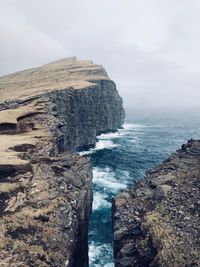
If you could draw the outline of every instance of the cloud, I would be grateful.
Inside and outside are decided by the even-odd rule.
[[[23,23],[20,16],[16,13],[14,9],[8,5],[4,5],[0,12],[0,34],[1,38],[0,47],[0,55],[1,61],[0,70],[1,74],[9,73],[9,72],[18,70],[21,68],[31,67],[34,65],[42,64],[49,61],[54,59],[61,58],[66,54],[70,55],[70,52],[60,43],[56,40],[52,39],[51,37],[28,24]]]
[[[200,77],[199,73],[200,65],[200,38],[199,34],[200,20],[199,14],[200,10],[200,2],[196,0],[170,0],[166,1],[158,0],[77,0],[28,0],[0,0],[0,32],[2,39],[0,46],[0,55],[2,64],[0,70],[1,74],[22,68],[38,65],[58,58],[75,55],[80,58],[90,59],[105,66],[110,76],[117,84],[126,106],[140,105],[147,103],[152,106],[173,106],[177,105],[184,106],[200,106]]]

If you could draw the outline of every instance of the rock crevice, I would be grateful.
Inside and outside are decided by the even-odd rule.
[[[89,160],[73,153],[83,148],[94,146],[96,141],[96,135],[106,131],[114,131],[122,124],[124,117],[124,112],[121,99],[117,92],[115,85],[108,77],[103,68],[88,61],[81,61],[71,58],[29,70],[5,76],[0,78],[0,205],[0,214],[1,218],[0,231],[0,245],[1,249],[0,260],[0,266],[10,267],[35,266],[33,267],[51,266],[88,267],[88,246],[87,242],[88,222],[92,204],[92,168]]]

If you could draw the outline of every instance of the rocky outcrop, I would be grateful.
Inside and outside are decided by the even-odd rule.
[[[52,111],[56,113],[60,123],[56,127],[55,135],[58,144],[59,152],[62,152],[66,150],[71,151],[78,151],[85,150],[94,146],[96,142],[96,136],[102,133],[116,131],[122,124],[124,120],[124,111],[122,105],[122,101],[118,94],[115,84],[109,80],[103,80],[98,82],[95,86],[80,90],[75,90],[71,89],[62,91],[57,91],[57,93],[52,95],[51,100],[52,105],[51,107]]]
[[[124,112],[121,99],[118,94],[114,83],[109,79],[103,68],[88,61],[80,61],[72,58],[59,61],[37,68],[5,76],[0,78],[0,205],[0,214],[1,218],[0,229],[0,266],[11,267],[35,266],[34,267],[56,266],[83,267],[88,266],[88,246],[87,242],[88,222],[92,204],[92,168],[89,160],[73,153],[83,148],[94,146],[96,141],[96,135],[103,132],[116,130],[124,120]]]
[[[137,183],[135,187],[124,192],[113,200],[113,217],[114,245],[115,267],[129,267],[133,266],[142,267],[154,266],[159,267],[189,267],[200,266],[200,200],[200,141],[189,140],[187,144],[184,144],[180,150],[173,154],[164,162],[159,166],[147,173],[144,179]]]

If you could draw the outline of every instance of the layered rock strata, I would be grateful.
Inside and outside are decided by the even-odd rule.
[[[135,267],[150,267],[195,267],[200,266],[200,141],[190,140],[159,166],[147,173],[144,179],[137,183],[135,187],[124,192],[113,200],[113,217],[114,245],[115,267]]]
[[[110,80],[102,67],[89,61],[78,61],[75,57],[51,63],[44,66],[5,76],[0,78],[0,214],[1,218],[0,229],[0,267],[19,267],[32,266],[36,267],[55,266],[83,267],[88,266],[88,246],[87,242],[88,222],[92,204],[92,168],[89,160],[74,153],[75,151],[95,145],[96,135],[103,132],[116,130],[124,120],[124,112],[121,99],[117,92],[115,84]]]

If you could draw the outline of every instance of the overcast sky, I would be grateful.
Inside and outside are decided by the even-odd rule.
[[[127,107],[182,106],[195,106],[200,107],[200,0],[0,0],[0,75],[35,66],[65,57],[76,56],[81,59],[90,59],[97,63],[102,64],[106,69],[111,79],[115,81]]]

